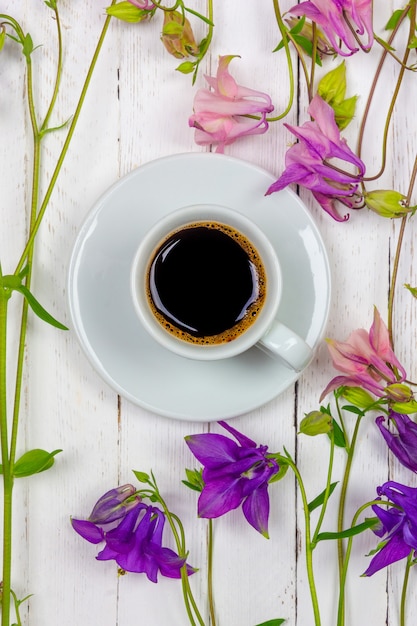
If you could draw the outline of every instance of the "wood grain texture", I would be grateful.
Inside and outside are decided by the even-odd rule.
[[[153,471],[168,502],[185,522],[191,563],[201,570],[190,581],[207,620],[206,555],[206,522],[196,518],[196,496],[181,485],[185,467],[196,466],[183,440],[186,435],[208,430],[209,424],[179,422],[156,416],[118,396],[99,377],[85,357],[72,331],[62,333],[31,317],[26,360],[19,453],[31,447],[64,448],[53,470],[16,484],[14,585],[17,595],[35,594],[21,607],[24,626],[67,624],[111,626],[186,626],[179,582],[163,578],[156,586],[137,575],[118,576],[115,563],[95,561],[96,548],[82,541],[70,528],[70,516],[86,516],[99,495],[116,485],[132,481],[131,470]],[[201,71],[193,87],[190,78],[174,71],[179,62],[167,55],[160,41],[161,19],[158,14],[153,22],[136,25],[112,21],[74,137],[37,241],[33,288],[36,295],[57,318],[69,324],[66,288],[68,262],[75,236],[94,202],[109,186],[136,167],[165,155],[201,150],[195,143],[188,123],[195,91],[206,83]],[[218,626],[251,626],[275,617],[285,617],[289,626],[310,626],[313,622],[304,562],[302,505],[293,477],[289,475],[271,494],[270,541],[255,534],[238,510],[215,522],[215,589]],[[332,268],[333,290],[327,335],[344,340],[355,327],[369,328],[375,304],[386,317],[386,302],[399,225],[364,211],[353,213],[346,224],[337,224],[325,215],[307,192],[300,195],[313,213],[327,247]],[[0,111],[1,197],[0,257],[4,273],[13,271],[26,239],[31,157],[29,120],[24,95],[25,68],[15,46],[7,46],[0,55]],[[286,108],[289,85],[284,55],[272,52],[280,39],[271,2],[214,1],[216,24],[212,48],[202,71],[214,73],[219,55],[234,54],[231,70],[238,82],[272,94],[277,114]],[[328,450],[327,440],[296,437],[303,414],[318,407],[320,393],[334,373],[324,344],[296,385],[262,408],[232,420],[235,427],[274,451],[286,448],[297,458],[311,500],[324,486]],[[61,92],[52,122],[59,125],[73,114],[87,68],[104,20],[105,3],[94,0],[60,0],[65,53]],[[359,577],[369,563],[365,555],[377,544],[371,531],[356,539],[348,585],[350,594],[346,626],[398,626],[401,564],[366,580]],[[395,187],[406,195],[417,148],[415,125],[416,80],[410,71],[400,94],[390,131],[386,170],[378,186]],[[2,0],[0,12],[13,14],[30,31],[35,44],[43,44],[33,55],[37,105],[44,114],[52,87],[53,68],[56,60],[54,22],[42,2]],[[347,524],[359,505],[375,496],[375,487],[389,477],[410,482],[410,475],[389,462],[384,445],[371,419],[363,425],[352,476]],[[399,356],[415,381],[416,307],[403,283],[417,285],[414,226],[411,222],[403,244],[395,312],[395,340]],[[246,138],[227,148],[227,153],[280,175],[286,149],[293,137],[278,121],[265,136]],[[379,168],[384,114],[399,70],[388,61],[382,89],[378,93],[366,131],[362,155],[372,176]],[[319,596],[323,609],[323,626],[335,626],[337,570],[334,545],[317,548],[315,559]],[[354,57],[347,64],[349,95],[360,94],[357,117],[345,134],[353,148],[370,81],[379,53]],[[42,187],[44,193],[66,131],[50,135],[45,142]],[[305,89],[300,79],[299,100],[285,121],[294,124],[307,120]],[[400,2],[378,3],[376,30],[380,31],[394,7]],[[415,620],[415,574],[410,574],[409,621]],[[192,0],[192,7],[204,13],[205,1]],[[10,326],[10,346],[15,341],[18,327]],[[335,466],[340,473],[344,456],[338,452]],[[332,511],[324,529],[328,530],[335,517]],[[291,0],[281,3],[284,11],[294,4]],[[13,301],[13,311],[17,321],[19,305]],[[205,31],[200,24],[196,30],[200,38]],[[338,64],[329,60],[324,71]],[[211,431],[220,432],[218,425],[210,424]]]

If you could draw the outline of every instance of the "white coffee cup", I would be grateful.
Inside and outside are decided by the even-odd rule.
[[[282,292],[282,275],[277,255],[272,245],[261,229],[245,216],[237,211],[215,205],[194,205],[179,209],[165,216],[152,227],[140,242],[131,267],[131,293],[135,309],[142,324],[154,339],[165,348],[181,356],[198,360],[213,360],[233,357],[255,346],[284,361],[287,366],[296,371],[302,371],[312,358],[312,350],[301,337],[277,319],[277,314]],[[242,322],[236,322],[241,331],[234,336],[233,332],[224,340],[217,341],[216,337],[197,340],[175,327],[172,316],[166,324],[150,294],[150,279],[152,262],[155,256],[173,234],[183,233],[186,228],[201,226],[205,223],[216,224],[215,229],[222,231],[222,224],[243,236],[243,241],[250,242],[259,255],[266,278],[266,291],[263,302],[252,322],[242,326]],[[180,276],[181,281],[187,281],[189,276]],[[194,264],[190,258],[190,267]]]

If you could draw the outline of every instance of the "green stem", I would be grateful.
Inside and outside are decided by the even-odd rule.
[[[275,117],[267,118],[267,122],[277,121],[284,118],[288,114],[292,107],[293,103],[295,90],[294,73],[290,50],[287,37],[288,32],[283,21],[278,0],[273,0],[273,5],[277,23],[281,34],[283,38],[284,47],[286,55],[290,88],[289,100],[283,113]]]
[[[352,437],[351,443],[347,452],[347,458],[341,489],[338,513],[337,531],[342,532],[344,525],[344,519],[345,505],[348,485],[352,464],[357,439],[360,425],[363,416],[359,415],[356,420],[354,430]],[[339,580],[342,581],[345,556],[343,542],[342,538],[337,540],[338,548]],[[344,615],[342,615],[341,620],[338,624],[338,626],[343,626],[344,622]]]
[[[405,626],[406,622],[406,616],[405,612],[407,591],[409,579],[410,570],[412,565],[413,557],[413,551],[411,551],[407,559],[402,589],[400,607],[400,626]]]
[[[62,35],[60,19],[58,8],[53,8],[57,30],[58,52],[57,67],[53,92],[49,107],[43,122],[39,131],[43,132],[47,129],[49,120],[54,108],[59,91],[60,81],[61,83],[62,67],[63,50],[62,41]]]
[[[214,604],[213,583],[213,520],[209,518],[208,523],[208,542],[207,540],[208,548],[208,595],[209,613],[211,622],[211,626],[216,626],[215,608]]]
[[[177,548],[178,554],[181,558],[187,558],[188,555],[186,550],[184,529],[180,520],[177,516],[170,511],[158,488],[156,481],[152,474],[152,480],[148,482],[162,507],[169,525],[173,534],[174,540]],[[181,569],[181,577],[184,602],[187,613],[191,626],[197,626],[197,622],[202,626],[206,626],[200,613],[189,583],[189,579],[187,571],[187,563]],[[197,621],[196,622],[193,615],[193,610]]]
[[[319,517],[313,537],[312,541],[312,545],[315,546],[317,541],[317,537],[321,529],[325,514],[330,493],[331,485],[331,480],[333,471],[334,455],[335,446],[334,441],[334,431],[331,431],[330,436],[330,446],[329,461],[327,477],[326,485],[323,502],[321,508]]]
[[[314,546],[311,540],[311,521],[307,497],[303,480],[299,471],[295,463],[287,452],[286,458],[289,465],[292,469],[296,478],[300,491],[304,512],[305,534],[305,542],[306,568],[314,617],[314,626],[321,626],[321,621],[317,593],[314,576],[313,561],[312,555],[313,555]]]
[[[342,568],[340,578],[339,590],[338,609],[337,626],[344,626],[345,620],[344,608],[345,606],[345,588],[348,568],[351,552],[353,540],[353,537],[349,537],[347,545],[345,557]],[[369,507],[375,504],[380,505],[385,503],[378,499],[367,503],[361,506],[357,511],[353,517],[351,527],[355,526],[361,513]]]
[[[40,206],[38,214],[22,254],[15,271],[16,274],[20,272],[24,265],[31,247],[32,246],[46,210],[64,161],[76,127],[98,58],[101,51],[110,22],[112,18],[108,15],[106,18],[84,82],[74,115],[71,121],[68,132],[48,187],[43,200]],[[111,6],[115,4],[117,0],[112,0]]]
[[[0,268],[0,384],[0,427],[1,449],[3,469],[2,473],[3,479],[4,500],[3,507],[3,564],[2,579],[3,587],[2,592],[3,596],[1,613],[2,617],[2,625],[8,626],[10,622],[11,578],[12,536],[12,502],[13,476],[8,454],[8,439],[7,406],[6,390],[7,386],[7,311],[9,295],[3,288],[1,270]]]
[[[407,222],[407,216],[404,216],[401,221],[400,230],[397,243],[390,286],[388,302],[388,329],[391,347],[393,348],[394,344],[393,339],[393,320],[394,302],[396,283],[402,246],[405,229]],[[411,196],[417,174],[417,157],[416,157],[411,177],[408,191],[406,199],[406,204],[409,205],[411,200]]]

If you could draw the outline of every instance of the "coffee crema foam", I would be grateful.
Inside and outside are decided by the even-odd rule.
[[[146,293],[149,306],[155,318],[165,330],[180,340],[197,345],[216,345],[231,342],[248,330],[257,318],[266,299],[266,272],[258,251],[247,237],[230,225],[215,221],[208,220],[189,223],[179,227],[166,236],[153,252],[146,274]]]

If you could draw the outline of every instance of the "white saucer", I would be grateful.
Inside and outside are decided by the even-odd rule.
[[[271,174],[246,162],[223,155],[207,153],[188,153],[158,159],[135,170],[112,186],[94,205],[78,235],[70,261],[68,290],[71,319],[78,339],[92,365],[109,385],[125,398],[157,414],[192,421],[210,421],[229,418],[258,408],[281,393],[300,376],[256,347],[242,355],[222,361],[210,362],[193,361],[171,354],[149,337],[136,316],[130,295],[129,282],[130,268],[140,238],[156,221],[169,212],[184,206],[203,203],[220,204],[242,212],[253,220],[267,235],[278,252],[283,274],[283,292],[278,318],[294,329],[314,349],[323,337],[330,304],[330,274],[328,258],[321,236],[309,212],[297,196],[287,189],[269,196],[263,195],[274,180]]]

